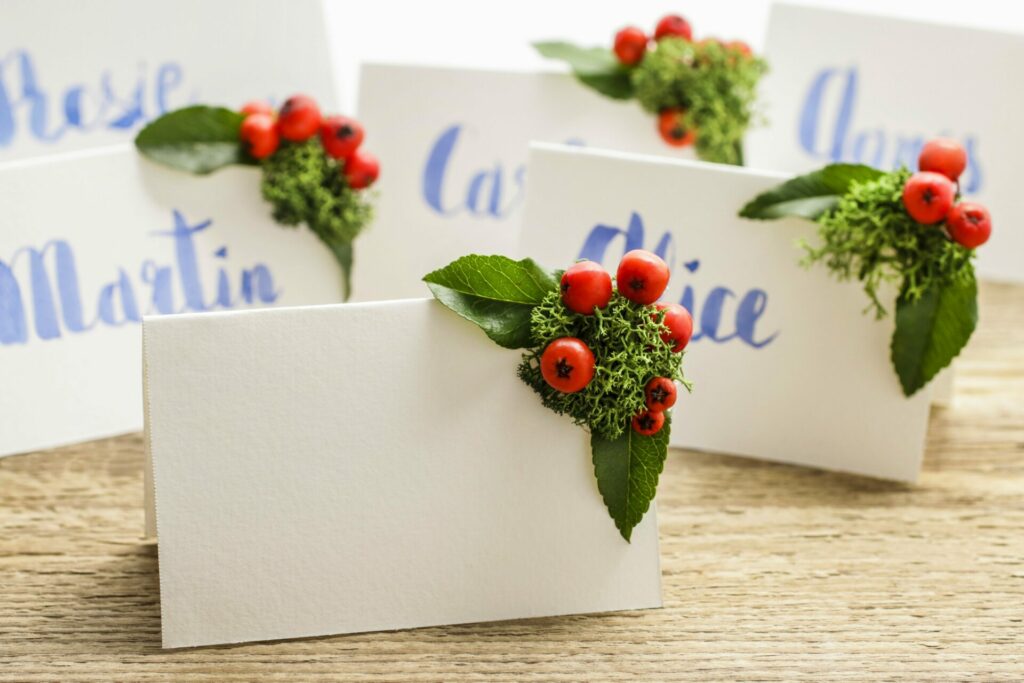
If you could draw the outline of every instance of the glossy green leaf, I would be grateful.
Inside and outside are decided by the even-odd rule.
[[[671,417],[667,414],[663,429],[653,436],[642,436],[629,428],[617,439],[609,440],[593,433],[591,437],[592,456],[598,487],[611,517],[625,540],[629,541],[634,527],[642,520],[655,496],[659,477],[664,465],[669,440]]]
[[[912,301],[903,296],[897,300],[896,315],[896,326],[891,345],[891,358],[905,394],[909,396],[917,392],[956,357],[969,340],[977,324],[978,317],[976,280],[972,277],[967,281],[947,286],[928,288],[920,298]]]
[[[135,139],[136,146],[143,155],[156,162],[180,170],[196,174],[207,174],[230,164],[256,164],[245,152],[239,138],[239,130],[244,117],[239,113],[225,108],[196,105],[177,110],[163,115],[151,122],[140,131]]]
[[[746,218],[759,219],[773,219],[791,216],[801,217],[813,220],[835,207],[842,195],[846,193],[852,183],[873,180],[881,176],[883,172],[865,165],[853,164],[831,164],[817,171],[794,178],[756,197],[742,208],[739,215]]]
[[[458,314],[476,324],[495,342],[507,348],[525,348],[531,346],[530,314],[534,306],[540,303],[544,296],[558,287],[557,281],[530,259],[516,261],[504,256],[469,255],[463,257],[423,277],[435,298]]]
[[[611,50],[602,47],[584,48],[563,41],[534,42],[534,47],[542,55],[548,58],[560,60],[569,64],[578,80],[604,95],[616,99],[629,99],[633,97],[634,91],[630,78],[630,72],[618,62]]]
[[[350,298],[351,292],[351,274],[353,262],[353,246],[352,242],[338,237],[332,237],[317,233],[318,236],[331,252],[339,266],[342,276],[342,286],[343,300],[346,301]]]

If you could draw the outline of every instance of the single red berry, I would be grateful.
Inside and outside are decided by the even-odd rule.
[[[263,159],[272,155],[277,149],[279,145],[279,137],[272,114],[255,113],[247,116],[243,121],[240,128],[240,137],[248,153],[255,159]]]
[[[632,418],[632,427],[634,431],[643,436],[651,436],[659,432],[664,425],[665,419],[664,413],[660,411],[643,410]]]
[[[745,57],[750,57],[754,54],[751,48],[745,41],[735,40],[725,44],[725,48],[739,53]]]
[[[634,66],[641,61],[647,49],[648,39],[647,35],[639,28],[630,26],[622,29],[615,35],[613,50],[620,62],[627,66]]]
[[[665,37],[671,36],[683,38],[687,40],[692,40],[692,28],[689,22],[681,16],[677,15],[665,15],[657,24],[654,36],[655,41],[658,41]]]
[[[682,147],[693,144],[696,139],[696,128],[686,126],[684,118],[687,110],[680,108],[670,108],[660,111],[658,122],[660,135],[666,143],[673,146]]]
[[[336,159],[345,159],[352,155],[362,142],[364,138],[364,130],[361,124],[354,119],[342,116],[333,116],[324,118],[320,126],[320,137],[323,148],[328,155]]]
[[[563,393],[575,393],[585,388],[593,378],[595,371],[595,358],[589,347],[580,339],[573,337],[562,337],[551,342],[542,353],[540,364],[542,376],[551,387]]]
[[[655,377],[648,382],[645,387],[645,403],[649,411],[660,412],[671,408],[675,405],[677,398],[677,389],[675,384],[671,379],[663,377]]]
[[[287,99],[281,108],[278,120],[278,129],[281,137],[293,142],[301,142],[307,140],[317,133],[321,122],[321,114],[316,101],[306,95],[296,95]]]
[[[241,109],[240,112],[245,115],[255,114],[258,113],[273,116],[274,112],[272,108],[268,102],[255,100],[247,102]]]
[[[963,146],[957,141],[946,138],[938,138],[928,141],[923,147],[919,157],[918,164],[920,171],[929,171],[939,173],[947,177],[952,181],[956,181],[967,166],[967,155]]]
[[[971,202],[961,202],[953,207],[946,219],[946,226],[952,239],[968,249],[974,249],[988,241],[992,228],[990,215],[987,209],[980,204]]]
[[[358,190],[365,189],[374,183],[379,176],[380,168],[378,160],[371,154],[362,149],[356,149],[344,162],[342,172],[349,187]]]
[[[955,184],[947,177],[938,173],[925,171],[916,173],[909,178],[905,185],[903,193],[903,203],[910,216],[916,221],[923,224],[934,224],[943,220],[952,208],[955,197]]]
[[[667,344],[672,345],[672,351],[678,353],[685,349],[692,336],[693,326],[692,316],[686,308],[676,303],[666,304],[657,302],[656,307],[659,311],[666,311],[661,323],[669,329],[661,335],[661,339]]]
[[[606,308],[612,296],[612,287],[611,276],[598,264],[592,261],[582,261],[572,265],[566,270],[561,279],[561,287],[562,299],[567,308],[577,313],[590,315],[594,313],[595,308]]]
[[[664,292],[669,280],[670,272],[666,263],[654,253],[640,249],[635,249],[625,254],[618,267],[617,274],[617,283],[620,293],[628,299],[636,303],[646,305],[655,302]]]

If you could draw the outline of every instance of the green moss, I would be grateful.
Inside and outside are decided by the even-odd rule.
[[[753,118],[757,83],[767,70],[766,62],[758,58],[746,56],[717,42],[695,43],[679,38],[663,38],[643,59],[630,75],[636,98],[647,111],[657,113],[666,108],[683,108],[687,110],[685,123],[697,130],[696,148],[700,158],[721,163],[742,164],[742,139]]]
[[[563,305],[560,292],[556,290],[546,296],[542,303],[534,308],[531,315],[531,330],[538,347],[524,354],[518,373],[521,379],[539,394],[544,405],[557,413],[570,416],[574,422],[611,441],[623,433],[632,417],[644,407],[644,386],[652,377],[661,376],[685,382],[682,373],[682,354],[676,353],[659,337],[666,329],[661,322],[663,315],[651,306],[639,306],[615,292],[609,305],[593,315],[575,314]],[[566,394],[554,390],[544,381],[539,368],[539,357],[553,339],[573,335],[586,342],[595,355],[595,375],[590,384],[578,393]]]
[[[816,247],[805,243],[807,265],[822,262],[841,280],[858,279],[871,300],[869,308],[880,318],[887,313],[879,298],[879,288],[886,283],[897,283],[902,297],[915,302],[931,286],[941,287],[955,283],[965,283],[973,277],[973,252],[953,242],[948,238],[942,225],[921,225],[907,214],[902,202],[903,187],[911,174],[905,169],[880,176],[877,180],[854,183],[836,207],[818,220],[822,244]]]
[[[294,226],[304,223],[326,242],[352,242],[373,217],[373,207],[366,191],[355,191],[347,186],[338,162],[326,155],[318,140],[313,139],[306,142],[297,144],[284,143],[276,153],[262,163],[263,175],[261,189],[263,197],[273,205],[273,217],[281,224]]]

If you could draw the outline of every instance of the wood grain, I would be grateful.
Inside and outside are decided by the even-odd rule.
[[[933,410],[921,484],[908,486],[715,455],[678,451],[671,454],[659,495],[665,609],[650,611],[485,624],[168,652],[160,650],[156,547],[141,541],[143,441],[136,435],[0,460],[0,681],[246,681],[250,680],[477,681],[666,681],[689,680],[1024,681],[1024,287],[985,285],[982,290],[982,325],[958,367],[954,408]]]

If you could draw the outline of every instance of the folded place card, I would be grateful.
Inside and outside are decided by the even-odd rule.
[[[126,147],[103,151],[86,151],[0,166],[0,206],[4,207],[0,252],[0,372],[7,387],[0,394],[0,456],[142,429],[140,333],[142,316],[291,304],[329,303],[340,300],[341,282],[334,260],[310,232],[284,229],[272,220],[259,196],[259,172],[254,169],[228,169],[202,179],[154,166]]]
[[[695,383],[693,394],[679,396],[671,436],[672,445],[780,461],[911,482],[918,476],[929,412],[928,390],[905,399],[888,357],[892,318],[880,322],[865,314],[863,294],[855,283],[835,283],[823,269],[803,269],[798,239],[815,239],[813,225],[791,219],[767,223],[738,218],[737,213],[751,198],[781,182],[785,176],[724,166],[537,144],[530,151],[531,190],[527,199],[521,253],[551,267],[583,257],[613,269],[625,251],[643,247],[661,255],[672,269],[669,290],[662,299],[681,303],[692,313],[694,324],[686,375]]]
[[[518,242],[526,179],[525,156],[529,141],[567,142],[656,154],[692,156],[692,147],[681,151],[665,144],[657,133],[657,121],[634,102],[614,101],[595,93],[568,74],[493,71],[370,64],[363,67],[360,81],[359,118],[368,126],[367,144],[376,152],[385,170],[378,185],[381,191],[374,228],[359,238],[357,258],[363,263],[389,263],[390,268],[355,267],[353,297],[361,300],[418,296],[422,291],[421,276],[468,252],[511,254]]]
[[[903,164],[914,170],[924,141],[939,134],[959,140],[967,149],[968,165],[958,188],[967,198],[988,205],[996,227],[988,247],[978,253],[978,271],[980,276],[1024,282],[1024,230],[1016,229],[1024,220],[1024,207],[1014,186],[1017,178],[1018,150],[1024,146],[1024,134],[1013,115],[1020,97],[1009,81],[1024,58],[1024,35],[778,3],[772,6],[765,53],[772,67],[761,88],[768,125],[748,135],[747,160],[751,167],[799,172],[811,170],[829,161],[852,161],[892,170]]]
[[[286,4],[272,0],[176,0],[170,3],[153,0],[4,0],[0,25],[0,161],[130,141],[143,124],[165,112],[202,100],[237,107],[252,99],[285,97],[294,92],[307,92],[333,105],[333,84],[321,0],[292,0]]]
[[[144,326],[148,450],[155,483],[163,641],[165,648],[661,606],[656,519],[652,507],[627,544],[609,521],[597,491],[585,433],[546,409],[515,375],[519,353],[496,348],[479,330],[432,300],[415,300],[149,318]]]

